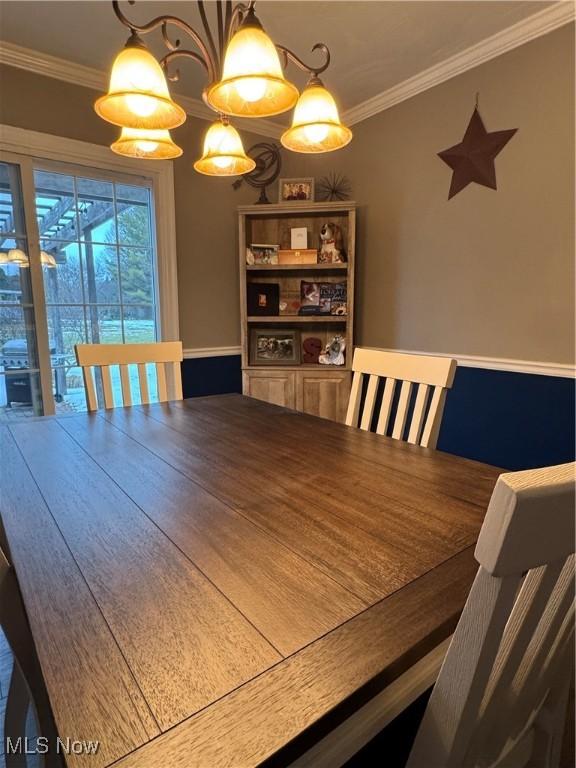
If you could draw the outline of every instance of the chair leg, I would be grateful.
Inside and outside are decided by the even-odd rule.
[[[44,684],[41,671],[18,586],[13,571],[5,577],[0,590],[0,621],[10,647],[17,658],[13,668],[17,668],[24,682],[23,686],[34,709],[38,726],[38,735],[48,738],[50,747],[48,752],[40,762],[48,766],[63,766],[62,756],[57,754],[55,748],[57,735],[48,697]],[[14,715],[14,722],[18,722],[19,710],[15,703]],[[18,766],[25,766],[26,762],[19,761]],[[19,734],[25,735],[25,727]],[[20,687],[20,683],[15,681],[14,685]],[[11,683],[14,679],[14,671]]]
[[[26,683],[18,664],[14,659],[8,695],[6,702],[4,722],[4,734],[6,749],[5,757],[6,763],[6,768],[19,768],[26,765],[26,759],[24,753],[24,749],[26,733],[26,723],[30,702],[30,697]]]

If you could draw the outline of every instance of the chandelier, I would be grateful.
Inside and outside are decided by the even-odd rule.
[[[202,94],[203,100],[219,116],[206,132],[202,157],[194,163],[195,170],[203,174],[219,176],[239,175],[254,170],[255,162],[245,154],[240,135],[230,122],[231,117],[257,118],[274,116],[295,108],[291,127],[282,134],[281,143],[289,150],[302,153],[321,153],[336,150],[348,144],[352,137],[352,131],[341,123],[335,100],[319,78],[330,64],[330,51],[324,43],[316,43],[311,50],[323,53],[323,63],[316,67],[307,65],[288,48],[275,44],[265,32],[254,11],[255,0],[233,5],[232,0],[216,0],[217,34],[212,33],[203,0],[197,2],[205,37],[176,16],[161,15],[142,25],[129,21],[115,0],[112,4],[116,17],[130,32],[127,42],[113,63],[108,92],[95,102],[95,111],[100,117],[122,129],[119,137],[110,147],[116,153],[136,158],[165,159],[181,156],[183,150],[174,143],[169,131],[184,123],[187,113],[171,97],[167,82],[178,82],[179,72],[172,63],[179,58],[190,58],[204,69],[207,82]],[[161,30],[162,39],[168,51],[159,62],[146,47],[142,37],[157,29]],[[302,93],[283,74],[290,61],[310,78]],[[181,47],[181,40],[170,36],[173,28],[183,31],[193,42],[193,50]]]

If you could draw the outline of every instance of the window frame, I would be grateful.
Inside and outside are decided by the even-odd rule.
[[[155,240],[155,258],[156,276],[155,286],[157,306],[158,338],[163,341],[180,339],[179,326],[174,187],[172,161],[135,160],[116,155],[107,147],[103,146],[0,124],[0,151],[32,159],[32,166],[64,173],[91,174],[104,180],[120,182],[151,187],[154,201],[154,216],[152,222],[152,235]]]

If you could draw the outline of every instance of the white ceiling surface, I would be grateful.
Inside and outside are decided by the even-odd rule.
[[[315,42],[325,42],[332,51],[332,62],[323,79],[335,94],[342,110],[348,110],[512,25],[554,4],[529,0],[427,0],[373,1],[261,0],[256,5],[256,11],[265,28],[276,42],[285,45],[310,64],[319,58],[309,52]],[[0,5],[0,39],[103,71],[108,71],[113,58],[127,38],[127,30],[115,19],[110,2],[88,0],[62,1],[1,0]],[[121,6],[128,17],[141,24],[160,14],[177,15],[200,30],[200,20],[195,2],[139,0],[133,7],[124,1]],[[205,82],[203,70],[194,62],[180,59],[181,81],[172,87],[175,93],[199,99]],[[159,30],[146,37],[153,51],[160,56],[165,52]],[[288,76],[302,88],[306,77],[290,64]],[[206,2],[208,16],[215,20],[215,2]],[[175,32],[182,40],[182,47],[188,47],[184,35]]]

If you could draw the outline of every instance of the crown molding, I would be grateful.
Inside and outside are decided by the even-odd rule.
[[[391,107],[462,73],[571,22],[576,18],[576,5],[574,0],[560,0],[553,5],[491,36],[461,52],[429,68],[344,112],[342,121],[349,125],[356,124]],[[107,75],[102,71],[4,41],[0,41],[0,63],[103,92],[107,86]],[[280,137],[285,128],[272,119],[235,119],[236,124],[243,129],[259,135],[276,138]],[[176,94],[176,98],[189,115],[205,120],[212,120],[215,114],[199,99]]]
[[[100,70],[82,65],[74,62],[30,49],[8,42],[0,40],[0,63],[52,78],[98,91],[106,91],[108,84],[108,76]],[[262,136],[278,138],[285,129],[280,125],[271,120],[263,119],[241,119],[235,119],[235,124],[242,129]],[[200,100],[192,97],[175,94],[175,98],[190,116],[209,121],[215,120],[215,113]]]
[[[576,18],[574,0],[563,0],[485,39],[463,51],[429,68],[346,111],[343,115],[343,122],[348,125],[354,125],[393,106],[479,65],[571,22]]]

